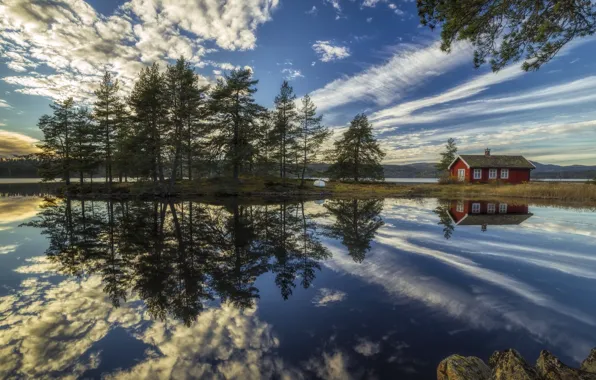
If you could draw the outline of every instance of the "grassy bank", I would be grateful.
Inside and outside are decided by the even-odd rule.
[[[278,179],[245,178],[238,182],[228,179],[215,178],[192,181],[178,181],[171,192],[167,186],[145,182],[129,183],[113,183],[111,190],[104,184],[82,185],[77,184],[61,188],[60,192],[75,196],[106,197],[193,197],[251,196],[272,197],[358,197],[366,198],[375,197],[410,197],[471,198],[510,198],[555,200],[596,204],[596,185],[579,183],[530,183],[518,185],[476,184],[453,184],[449,185],[429,184],[363,183],[353,183],[330,181],[325,188],[315,188],[310,180],[303,188],[298,180],[288,180],[284,183]]]

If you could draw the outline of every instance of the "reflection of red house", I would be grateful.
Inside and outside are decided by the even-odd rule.
[[[477,201],[470,200],[466,201],[452,201],[450,207],[449,214],[455,225],[480,225],[484,231],[488,225],[518,225],[530,218],[533,214],[529,213],[528,205],[523,205],[509,204],[504,202],[482,201]]]
[[[487,148],[484,155],[460,155],[449,165],[450,175],[457,178],[461,181],[476,183],[484,183],[492,181],[497,181],[515,184],[530,181],[530,171],[536,168],[533,164],[522,156],[491,155]]]

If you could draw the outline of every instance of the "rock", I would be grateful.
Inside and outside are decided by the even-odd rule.
[[[584,371],[592,373],[596,373],[596,348],[595,348],[593,349],[592,349],[588,357],[582,363],[580,369]]]
[[[489,358],[489,365],[492,370],[491,376],[491,380],[537,380],[539,377],[535,369],[527,364],[523,357],[515,350],[510,349],[503,351],[497,351]]]
[[[596,380],[596,374],[577,369],[571,368],[564,364],[557,358],[549,352],[545,350],[542,350],[536,364],[536,368],[540,376],[545,380]]]
[[[480,358],[474,357],[464,357],[460,355],[451,355],[439,363],[437,370],[437,380],[488,380],[490,377],[490,369]]]

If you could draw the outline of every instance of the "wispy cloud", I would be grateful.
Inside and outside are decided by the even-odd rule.
[[[35,145],[38,141],[38,140],[22,134],[8,131],[4,130],[0,130],[0,156],[11,156],[17,154],[24,154],[33,153],[39,151]]]
[[[451,54],[441,52],[439,42],[428,45],[402,44],[388,61],[379,65],[372,66],[362,72],[350,77],[338,79],[313,92],[312,97],[320,110],[328,110],[355,102],[365,102],[385,106],[400,99],[407,93],[429,80],[462,64],[470,59],[469,45],[456,43]]]
[[[4,100],[0,99],[0,108],[13,108]]]
[[[344,46],[336,45],[330,41],[316,41],[316,43],[312,45],[312,47],[319,57],[319,60],[323,62],[329,62],[344,59],[350,56],[350,49]]]
[[[287,80],[294,80],[298,78],[303,78],[304,76],[301,72],[300,70],[286,68],[282,70],[282,72]]]

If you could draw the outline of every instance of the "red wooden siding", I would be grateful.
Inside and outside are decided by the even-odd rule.
[[[497,168],[497,179],[489,179],[489,168],[479,168],[483,171],[480,179],[474,179],[473,174],[474,169],[480,169],[478,168],[468,168],[464,162],[459,158],[452,166],[450,170],[451,177],[458,178],[458,169],[465,169],[466,171],[465,181],[472,183],[486,183],[492,181],[499,181],[513,184],[517,184],[530,181],[531,169],[509,169],[509,175],[508,179],[501,179],[501,168]]]

